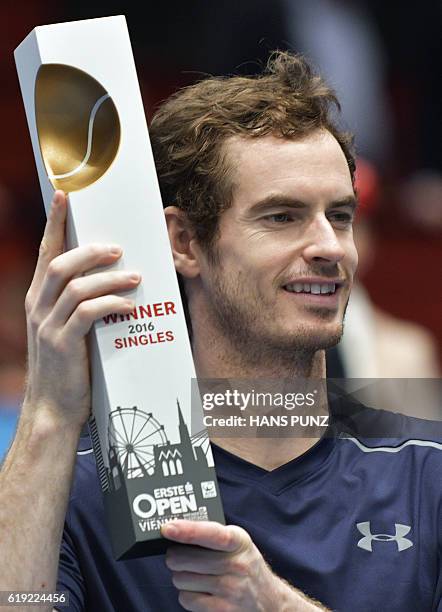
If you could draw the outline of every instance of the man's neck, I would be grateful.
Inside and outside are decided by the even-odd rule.
[[[266,379],[325,378],[325,352],[321,350],[308,354],[304,351],[298,353],[294,351],[292,356],[262,353],[263,359],[248,360],[244,353],[240,354],[228,340],[215,334],[210,336],[195,333],[192,344],[193,354],[198,379],[252,379],[261,381]],[[275,438],[250,436],[244,437],[216,437],[210,435],[211,441],[226,450],[262,468],[270,471],[298,457],[307,451],[319,440],[319,436],[312,436],[307,427],[304,434],[298,430],[296,436]],[[325,397],[321,414],[329,414]]]

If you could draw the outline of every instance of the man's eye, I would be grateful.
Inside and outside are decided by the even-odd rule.
[[[267,220],[273,221],[277,223],[282,223],[286,222],[290,219],[290,215],[287,213],[278,213],[270,215],[269,215],[264,218]]]
[[[353,223],[353,215],[349,213],[336,213],[331,215],[330,216],[331,220],[335,222],[343,224],[350,225]]]

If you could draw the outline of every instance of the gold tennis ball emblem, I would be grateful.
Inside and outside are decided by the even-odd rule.
[[[55,188],[70,192],[82,189],[97,181],[109,168],[117,154],[120,141],[120,123],[115,105],[108,93],[98,81],[83,71],[68,65],[56,64],[43,64],[37,74],[35,89],[35,107],[38,136],[42,156],[49,180]]]

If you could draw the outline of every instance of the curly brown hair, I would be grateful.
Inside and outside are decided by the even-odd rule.
[[[154,115],[149,131],[164,207],[174,205],[185,211],[199,242],[213,264],[218,260],[215,245],[220,214],[232,205],[233,187],[233,174],[226,152],[225,142],[231,135],[254,138],[270,134],[286,138],[299,138],[321,128],[329,131],[336,139],[345,154],[353,185],[355,169],[352,135],[339,129],[333,118],[333,110],[340,110],[340,105],[334,92],[312,68],[302,55],[276,51],[271,54],[263,74],[255,76],[211,77],[178,91],[165,102]],[[180,274],[177,274],[189,335],[192,340],[193,332],[185,284]]]
[[[255,76],[211,77],[176,92],[159,109],[154,116],[149,130],[164,206],[174,205],[184,210],[202,247],[210,254],[215,240],[220,214],[231,205],[233,187],[232,172],[226,155],[225,140],[233,135],[254,138],[271,133],[286,138],[299,138],[321,128],[326,129],[336,138],[345,155],[353,183],[355,167],[352,135],[340,130],[333,119],[332,111],[341,109],[335,93],[313,69],[302,55],[276,51],[271,54],[263,74]]]

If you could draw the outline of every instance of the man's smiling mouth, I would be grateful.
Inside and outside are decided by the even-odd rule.
[[[346,285],[346,281],[339,277],[332,278],[310,277],[305,277],[301,278],[297,278],[286,284],[282,288],[285,292],[291,294],[295,300],[309,307],[316,307],[336,310],[340,302],[340,298],[342,290]]]
[[[339,286],[335,283],[303,283],[302,282],[289,284],[284,286],[284,289],[290,292],[299,293],[309,293],[318,295],[323,294],[329,295],[334,294]]]

